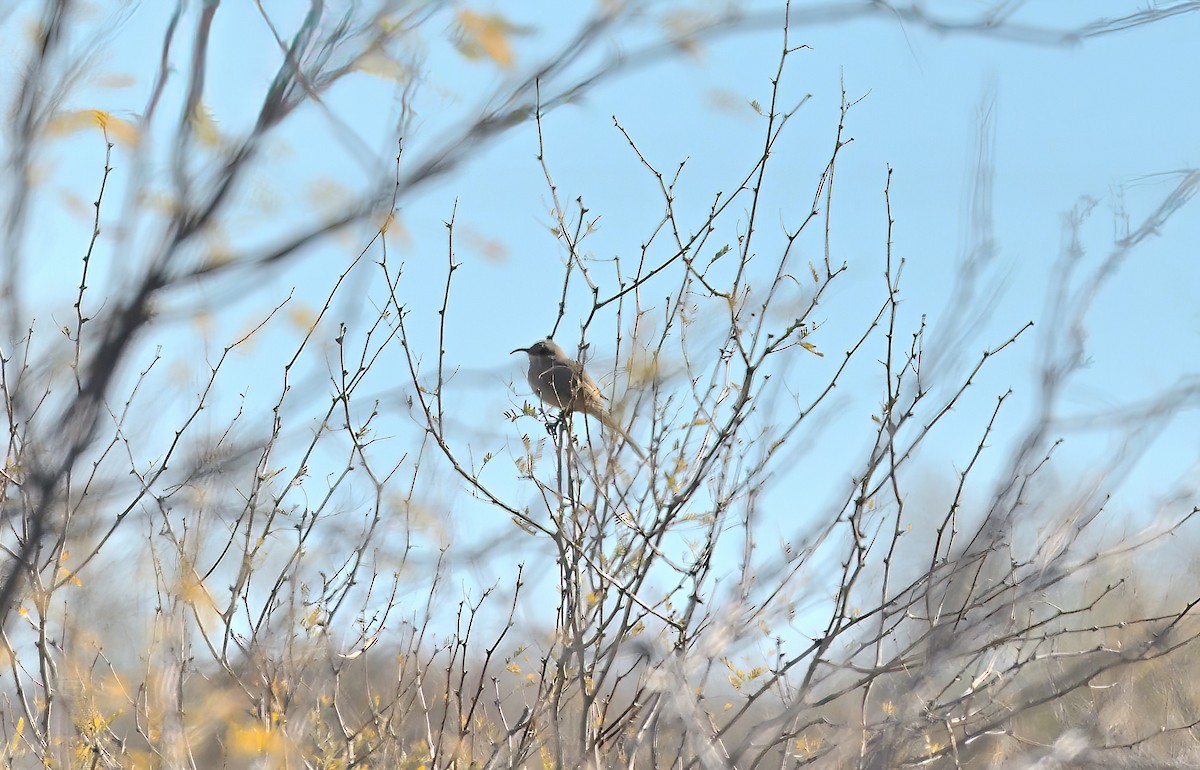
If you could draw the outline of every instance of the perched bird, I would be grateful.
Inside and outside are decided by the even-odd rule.
[[[550,338],[536,342],[528,348],[516,348],[512,353],[523,352],[528,355],[529,363],[527,378],[541,402],[568,412],[578,412],[594,417],[610,430],[621,436],[642,460],[646,460],[646,455],[632,438],[620,425],[607,409],[604,397],[595,383],[584,370],[581,364],[567,356],[563,350]]]

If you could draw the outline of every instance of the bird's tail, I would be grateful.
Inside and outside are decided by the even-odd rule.
[[[607,410],[598,410],[592,413],[606,428],[622,437],[643,462],[647,460],[647,456],[638,444]]]

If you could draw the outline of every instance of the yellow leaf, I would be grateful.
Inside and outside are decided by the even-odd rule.
[[[47,134],[51,136],[63,136],[72,134],[85,129],[99,125],[96,111],[86,110],[62,112],[53,116],[47,124],[46,129]]]
[[[379,51],[372,51],[365,54],[357,60],[356,69],[360,72],[396,82],[401,82],[407,80],[409,75],[408,69],[394,59]]]
[[[127,121],[100,110],[79,110],[59,113],[50,119],[46,127],[46,133],[50,136],[65,136],[94,127],[99,127],[107,139],[128,145],[136,145],[140,140],[140,135],[136,127]]]
[[[800,342],[801,346],[810,352],[820,357],[824,357],[823,353],[819,352],[813,344],[808,342]]]
[[[381,231],[389,244],[395,248],[400,249],[405,249],[409,247],[411,243],[411,237],[409,232],[400,220],[390,213],[381,228]]]
[[[232,727],[229,745],[235,755],[253,755],[276,754],[282,750],[283,742],[277,732],[258,725],[252,725],[248,727]]]
[[[507,256],[507,248],[501,240],[489,237],[469,227],[465,226],[460,228],[460,234],[469,245],[483,255],[485,259],[495,263],[505,263]]]
[[[458,21],[463,34],[459,47],[462,52],[470,58],[477,58],[481,55],[486,55],[501,67],[510,67],[513,61],[513,55],[508,40],[508,35],[514,28],[500,16],[491,14],[485,15],[464,9],[458,12]]]
[[[796,750],[809,754],[819,749],[822,745],[822,740],[819,738],[810,738],[805,736],[798,739],[794,743]]]
[[[288,315],[288,319],[293,326],[302,331],[307,332],[311,330],[316,324],[317,320],[317,314],[312,308],[299,304],[295,304],[289,310]]]
[[[106,136],[114,141],[114,143],[123,144],[127,146],[136,146],[140,141],[140,134],[137,128],[132,124],[124,120],[116,118],[111,118],[108,124],[108,128],[106,132]]]
[[[216,147],[221,141],[221,136],[214,118],[210,110],[203,103],[197,103],[190,121],[192,130],[200,144],[209,147]]]
[[[24,731],[25,722],[23,717],[20,717],[14,731],[13,736],[8,746],[7,752],[10,756],[15,754]]]

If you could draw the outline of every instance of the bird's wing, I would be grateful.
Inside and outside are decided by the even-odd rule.
[[[578,397],[580,386],[580,382],[575,370],[566,363],[558,361],[550,361],[539,379],[550,392],[543,395],[543,399],[552,403],[560,408],[571,408]]]

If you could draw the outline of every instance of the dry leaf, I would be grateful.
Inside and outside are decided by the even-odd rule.
[[[458,48],[470,58],[477,58],[481,55],[485,55],[493,60],[497,65],[507,68],[513,64],[513,55],[508,39],[509,34],[515,30],[502,16],[491,14],[485,15],[464,9],[458,13],[457,18],[463,34]]]

